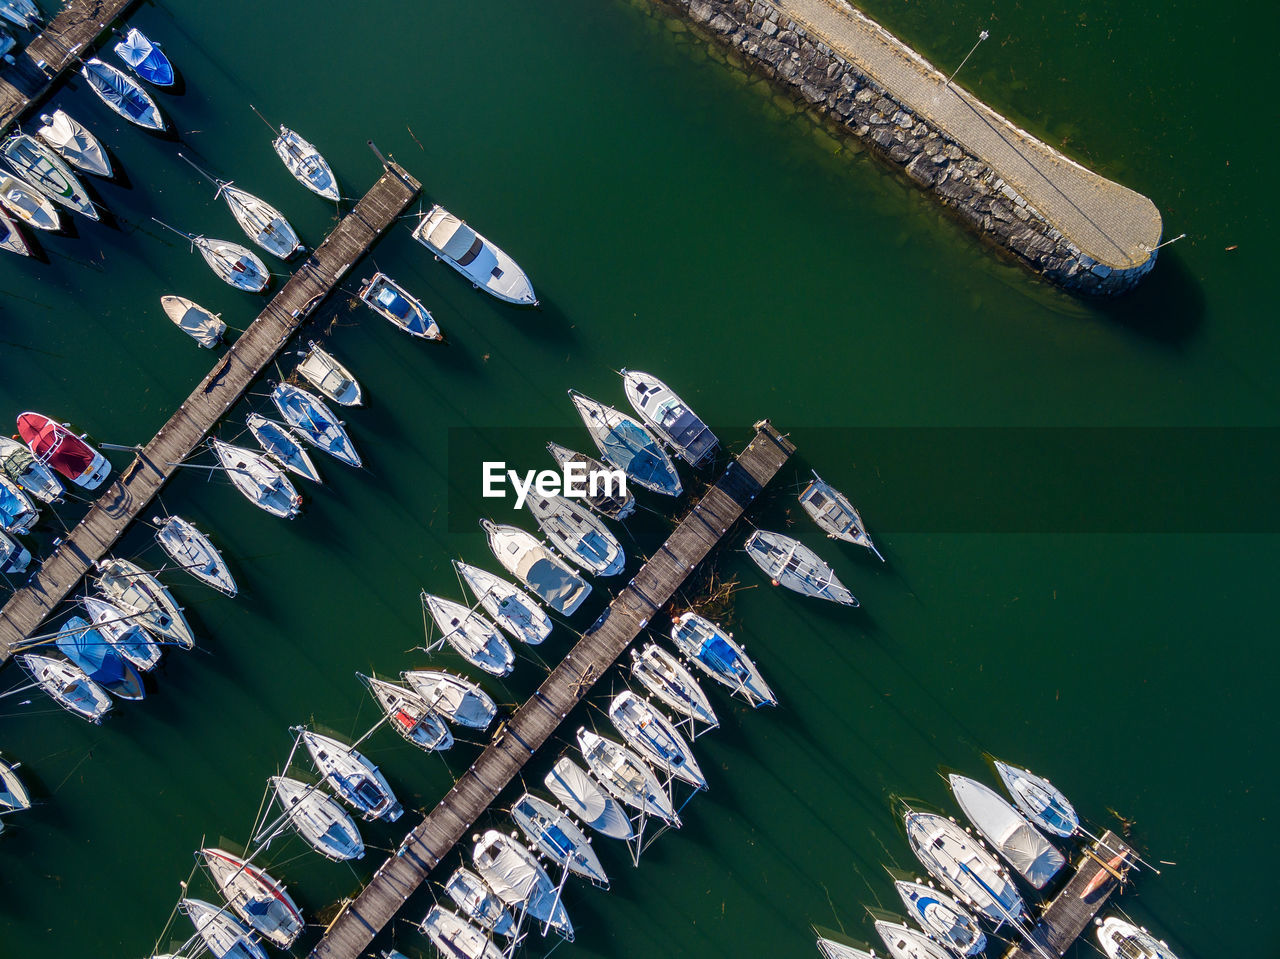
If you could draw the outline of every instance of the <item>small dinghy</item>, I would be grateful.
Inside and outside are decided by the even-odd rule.
[[[283,885],[244,859],[222,849],[204,848],[197,853],[229,906],[259,935],[278,949],[287,950],[296,940],[305,927],[303,916]]]
[[[908,809],[904,815],[908,840],[916,856],[929,872],[963,901],[995,923],[1014,922],[1025,913],[1024,903],[1014,883],[993,856],[973,837],[951,820],[933,813],[923,813]]]
[[[441,955],[456,959],[503,959],[504,953],[480,930],[455,913],[436,904],[428,913],[419,926],[419,930],[430,939]]]
[[[496,716],[497,708],[493,700],[478,685],[463,677],[441,670],[414,670],[402,672],[402,677],[422,698],[427,706],[458,725],[480,730],[486,729]]]
[[[889,952],[891,959],[952,959],[952,954],[925,934],[900,923],[876,920],[873,925]]]
[[[657,817],[677,828],[682,824],[670,796],[657,777],[641,757],[620,743],[580,728],[577,732],[577,739],[581,753],[591,772],[604,788],[618,801],[639,811],[643,814]]]
[[[591,586],[531,535],[518,527],[494,523],[489,520],[481,520],[480,524],[486,533],[489,547],[502,566],[535,594],[539,599],[561,615],[568,616],[577,611],[591,591]]]
[[[1116,917],[1109,917],[1098,922],[1097,938],[1105,955],[1110,959],[1179,959],[1163,940],[1158,940],[1145,929]]]
[[[565,473],[573,479],[586,494],[581,498],[587,506],[598,514],[610,519],[623,520],[635,512],[636,505],[634,496],[626,490],[625,472],[608,466],[594,458],[551,442],[547,446],[548,451]]]
[[[264,455],[211,438],[210,445],[233,484],[243,495],[260,508],[280,518],[293,519],[300,511],[302,498],[281,470]]]
[[[201,940],[215,959],[268,959],[267,954],[257,940],[256,936],[223,908],[198,899],[183,898],[178,907],[191,920]]]
[[[824,481],[814,472],[814,479],[799,496],[799,502],[820,528],[830,537],[862,546],[870,551],[884,563],[884,558],[874,544],[866,529],[860,514],[845,496]]]
[[[1050,834],[1067,839],[1080,831],[1080,821],[1073,806],[1064,794],[1048,781],[1024,769],[996,760],[994,764],[995,769],[1018,808],[1039,827]]]
[[[31,0],[0,0],[0,17],[8,20],[14,24],[34,32],[38,28],[40,20],[40,11]]]
[[[295,230],[279,210],[255,195],[227,181],[213,177],[180,153],[179,157],[183,159],[216,187],[215,199],[221,197],[248,238],[261,248],[282,260],[287,261],[304,248]]]
[[[272,461],[289,471],[319,484],[323,483],[321,476],[305,450],[288,427],[266,418],[257,413],[251,413],[246,419],[246,424],[251,434]]]
[[[646,701],[641,699],[633,691],[627,690],[615,696],[608,709],[609,718],[627,743],[658,768],[699,789],[708,789],[707,782],[690,747],[668,719]]]
[[[471,664],[495,676],[502,677],[510,674],[514,666],[514,653],[495,625],[483,616],[462,604],[423,592],[420,599],[442,633],[442,639]]]
[[[536,306],[538,301],[528,276],[509,255],[438,204],[420,219],[412,235],[436,256],[472,282],[474,288],[484,290],[499,300],[516,305]]]
[[[20,487],[6,476],[0,474],[0,531],[16,535],[28,534],[38,519],[38,511],[30,499]]]
[[[100,724],[108,711],[112,708],[112,703],[106,692],[89,678],[79,667],[69,661],[32,653],[16,656],[37,684],[61,706],[76,715],[96,724]]]
[[[986,938],[979,925],[966,909],[948,895],[922,883],[897,880],[894,884],[908,913],[927,932],[945,946],[962,956],[970,956],[982,952],[986,945]]]
[[[357,673],[358,678],[367,686],[388,719],[389,724],[402,738],[425,751],[447,750],[455,743],[452,734],[438,712],[416,691],[370,676]]]
[[[61,501],[64,488],[51,469],[38,461],[30,449],[18,441],[9,437],[0,436],[0,470],[28,493],[44,502],[52,503]]]
[[[683,490],[675,465],[654,436],[637,420],[617,410],[571,390],[570,395],[597,448],[605,461],[624,471],[631,481],[653,492],[670,496],[680,496]]]
[[[320,854],[333,861],[355,860],[364,856],[365,848],[356,824],[335,800],[316,788],[287,777],[279,776],[269,780],[291,824],[298,834]]]
[[[101,453],[75,434],[64,424],[57,423],[45,415],[33,412],[25,412],[16,419],[19,435],[39,462],[87,490],[97,489],[111,472],[111,465]]]
[[[875,952],[870,952],[820,937],[815,941],[819,952],[825,959],[877,959]]]
[[[167,316],[184,332],[193,338],[201,347],[214,348],[220,343],[227,327],[219,314],[213,314],[188,298],[171,295],[161,296],[161,304]]]
[[[832,569],[815,553],[797,540],[779,533],[756,529],[748,539],[744,548],[748,556],[774,583],[805,595],[855,607],[860,603],[837,577]]]
[[[51,200],[92,220],[99,221],[99,214],[83,185],[63,160],[44,143],[26,134],[16,133],[9,136],[0,146],[0,153],[20,177]]]
[[[712,678],[743,698],[754,708],[764,705],[777,705],[776,698],[753,662],[727,632],[698,614],[687,612],[674,620],[670,635],[679,650],[695,665]]]
[[[117,56],[143,80],[157,87],[169,87],[175,83],[175,72],[171,62],[158,45],[152,41],[136,28],[130,28],[122,41],[115,43],[114,50]]]
[[[491,828],[481,836],[473,850],[473,862],[477,871],[503,903],[524,909],[530,916],[554,929],[566,940],[573,941],[573,928],[559,894],[559,890],[533,855],[513,839]]]
[[[399,328],[416,337],[432,340],[442,340],[443,336],[431,313],[402,287],[383,273],[378,272],[371,278],[362,282],[358,296],[367,306]]]
[[[972,779],[952,773],[948,778],[952,792],[965,814],[990,845],[1036,889],[1041,889],[1065,864],[1065,859],[1021,813],[989,787]]]
[[[0,813],[6,813],[25,810],[30,808],[32,804],[29,793],[16,772],[17,764],[9,764],[0,758]]]
[[[307,749],[318,771],[330,784],[339,797],[361,813],[363,818],[394,822],[402,815],[403,809],[377,766],[356,750],[338,740],[304,729],[298,729],[300,739]]]
[[[589,773],[566,756],[560,758],[544,778],[544,784],[571,814],[575,815],[590,828],[608,837],[626,841],[635,838],[635,831],[626,813],[615,799],[605,793]]]
[[[201,235],[192,235],[176,229],[153,217],[153,221],[188,240],[194,250],[198,250],[204,260],[214,274],[225,283],[246,292],[259,293],[264,292],[270,281],[270,276],[264,263],[256,254],[241,245],[221,239],[209,239]]]
[[[458,560],[453,560],[456,571],[472,592],[479,604],[500,627],[513,637],[529,645],[540,645],[552,633],[553,625],[549,616],[534,599],[522,590],[496,575]]]
[[[598,857],[591,848],[589,839],[564,811],[539,797],[527,792],[516,800],[511,810],[512,818],[529,840],[546,856],[560,866],[607,890],[610,883],[606,872]]]
[[[63,110],[57,109],[53,113],[41,115],[42,126],[37,129],[36,134],[72,166],[84,172],[109,179],[113,174],[110,159],[100,141],[86,128]]]
[[[0,574],[7,576],[17,575],[25,572],[28,568],[32,558],[30,553],[22,544],[15,540],[8,533],[0,532]]]
[[[344,463],[357,468],[362,467],[362,460],[340,421],[329,409],[320,398],[292,384],[280,383],[272,390],[270,397],[285,422],[295,429],[301,437],[317,448]]]
[[[195,646],[195,637],[183,615],[181,607],[155,577],[129,561],[107,557],[96,564],[98,574],[94,581],[96,586],[110,602],[129,613],[135,614],[137,622],[154,635],[189,650]]]
[[[297,372],[328,400],[343,406],[360,406],[363,402],[363,393],[360,385],[348,369],[313,341],[308,341],[308,349],[297,366]]]
[[[683,459],[691,466],[697,468],[710,461],[719,445],[716,437],[706,425],[670,387],[651,374],[623,369],[624,390],[630,404],[643,421]]]
[[[560,553],[576,565],[600,576],[610,576],[620,574],[625,567],[626,558],[622,546],[602,522],[578,503],[555,494],[542,495],[532,491],[525,503],[541,530]]]
[[[0,249],[22,256],[31,256],[32,248],[20,231],[16,221],[7,212],[4,206],[0,204]]]
[[[649,642],[638,653],[634,648],[629,652],[632,660],[631,674],[653,695],[678,714],[713,728],[720,724],[706,695],[692,675],[673,655],[655,644]]]
[[[465,915],[485,929],[508,938],[514,936],[517,930],[515,921],[510,912],[488,886],[482,878],[463,866],[459,866],[444,884],[444,890]]]
[[[22,222],[30,227],[47,231],[57,231],[61,229],[61,220],[56,208],[44,195],[11,176],[0,176],[0,204]]]
[[[136,616],[98,597],[86,596],[82,601],[95,629],[123,656],[140,670],[151,670],[159,663],[162,653],[162,648],[138,621]]]
[[[69,660],[82,669],[89,679],[121,700],[138,701],[145,698],[145,690],[137,669],[85,619],[79,616],[71,616],[59,630],[55,645]]]
[[[330,166],[314,145],[289,128],[280,125],[279,134],[273,142],[273,148],[290,173],[306,188],[317,195],[336,202],[340,199],[338,184]]]
[[[161,519],[157,517],[153,520],[157,525],[156,541],[179,566],[195,578],[229,597],[235,597],[238,591],[237,585],[221,554],[205,535],[188,521],[176,515]]]
[[[138,83],[116,68],[95,57],[84,61],[81,71],[95,93],[109,108],[128,121],[146,129],[162,132],[167,129],[167,122],[153,98]]]

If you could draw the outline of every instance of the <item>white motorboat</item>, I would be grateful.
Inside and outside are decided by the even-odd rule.
[[[197,854],[210,874],[226,902],[248,926],[264,939],[279,949],[288,950],[306,926],[301,912],[282,884],[248,861],[222,849],[204,847]]]
[[[655,493],[678,497],[683,492],[681,482],[674,463],[658,441],[639,421],[618,410],[571,390],[570,395],[582,419],[604,460],[624,471],[630,480]]]
[[[997,853],[1035,888],[1040,890],[1065,864],[1065,859],[1024,816],[993,790],[981,783],[963,776],[951,773],[949,780],[952,793],[968,818]]]
[[[544,778],[544,784],[569,812],[576,816],[590,828],[608,837],[625,841],[635,838],[635,831],[629,818],[616,799],[605,793],[593,777],[565,755],[558,760]]]
[[[509,255],[460,219],[437,204],[420,220],[412,235],[436,256],[472,282],[474,288],[482,289],[502,301],[517,305],[537,306],[538,301],[528,276]]]
[[[480,930],[455,913],[436,904],[428,913],[419,926],[419,930],[428,937],[442,955],[454,959],[504,959],[504,953]]]
[[[61,219],[56,207],[41,193],[11,176],[0,174],[0,204],[22,222],[33,228],[49,231],[57,231],[61,229]]]
[[[633,691],[625,690],[613,699],[608,709],[609,718],[627,743],[658,768],[700,789],[708,789],[707,783],[691,748],[669,720],[646,701],[639,698]]]
[[[981,844],[952,821],[940,815],[907,809],[904,816],[908,839],[916,856],[929,872],[968,905],[996,923],[1014,922],[1025,913],[1025,905],[1014,883],[996,860]]]
[[[591,848],[590,841],[565,811],[535,795],[526,792],[516,800],[511,810],[512,818],[529,840],[546,856],[560,866],[606,889],[609,885],[609,878],[598,857]]]
[[[215,959],[268,959],[266,952],[259,943],[256,936],[223,908],[201,900],[185,898],[180,901],[180,908],[193,923],[201,940]]]
[[[0,475],[0,531],[16,535],[28,534],[38,519],[39,513],[34,504],[20,486],[5,475]]]
[[[123,656],[141,670],[152,670],[159,662],[162,655],[162,646],[154,640],[138,619],[137,614],[126,611],[98,597],[86,596],[82,601],[95,630]]]
[[[875,545],[866,530],[861,515],[845,496],[824,481],[814,471],[813,480],[799,496],[799,502],[820,528],[830,537],[862,546],[870,551],[883,562],[884,558]]]
[[[193,649],[196,638],[175,599],[155,577],[129,561],[113,558],[107,558],[96,562],[98,574],[94,581],[97,588],[112,604],[129,613],[135,614],[137,622],[154,635],[187,649]]]
[[[389,725],[407,741],[426,751],[446,750],[453,745],[454,738],[441,716],[418,692],[371,676],[356,674],[367,686],[388,718]]]
[[[837,577],[832,569],[815,553],[797,540],[779,533],[757,529],[748,539],[744,548],[748,556],[775,583],[802,594],[856,607],[860,603]]]
[[[18,764],[9,764],[0,758],[0,813],[5,813],[29,809],[32,805],[29,793],[16,771]]]
[[[269,780],[293,828],[320,854],[333,861],[359,860],[364,854],[365,848],[356,824],[334,799],[314,787],[287,777],[279,776]]]
[[[875,920],[874,926],[893,959],[952,959],[952,954],[925,934],[904,924]]]
[[[272,390],[270,397],[285,422],[295,429],[300,436],[317,448],[346,464],[358,468],[362,466],[362,461],[342,423],[329,409],[320,398],[301,388],[288,383],[280,383]]]
[[[673,621],[670,635],[679,650],[695,665],[709,676],[745,700],[754,708],[764,705],[776,705],[776,697],[761,675],[755,664],[725,630],[696,613],[686,612]]]
[[[443,335],[438,324],[429,310],[401,286],[385,274],[378,272],[362,283],[358,293],[359,298],[371,309],[399,328],[415,337],[431,340],[443,340]]]
[[[441,670],[415,670],[402,672],[402,677],[422,698],[428,706],[456,724],[470,728],[482,730],[487,728],[496,716],[497,706],[489,695],[475,683],[458,675]]]
[[[278,209],[250,192],[234,185],[233,181],[225,181],[210,175],[183,155],[177,154],[216,187],[215,199],[221,197],[226,203],[236,221],[249,239],[268,253],[286,261],[304,249],[296,231]]]
[[[307,350],[296,369],[321,395],[333,402],[343,406],[360,406],[363,402],[363,393],[360,385],[348,369],[333,356],[313,341],[309,341]]]
[[[493,675],[500,677],[510,674],[514,666],[514,653],[495,625],[482,615],[462,604],[423,592],[420,599],[442,633],[442,639],[471,664]]]
[[[577,611],[591,591],[591,586],[529,533],[515,526],[494,523],[489,520],[481,520],[480,524],[485,531],[490,549],[501,564],[543,602],[562,615],[568,616]]]
[[[62,159],[43,142],[25,134],[13,133],[0,146],[0,153],[22,179],[56,203],[97,222],[100,218],[95,206],[81,182]]]
[[[59,423],[44,414],[28,411],[17,416],[18,433],[37,461],[85,489],[94,490],[103,484],[111,472],[111,463],[81,436],[77,436],[66,423]]]
[[[962,905],[951,897],[923,883],[897,880],[894,885],[911,917],[930,935],[945,946],[961,956],[970,956],[982,952],[986,945],[986,938],[977,922]]]
[[[82,171],[105,178],[110,178],[113,174],[110,158],[99,140],[86,128],[63,110],[58,109],[49,114],[41,115],[42,126],[37,129],[36,134],[72,166]]]
[[[47,503],[60,502],[65,487],[50,468],[39,461],[26,445],[9,437],[0,436],[0,470],[27,492],[38,499]]]
[[[485,929],[505,937],[512,937],[517,931],[515,921],[510,912],[488,886],[482,878],[463,866],[459,866],[444,884],[444,890],[465,915]]]
[[[163,132],[167,127],[167,122],[155,101],[138,83],[121,71],[93,56],[82,64],[81,72],[95,93],[109,108],[130,122],[146,129]]]
[[[552,620],[536,601],[524,591],[498,576],[455,559],[453,565],[480,605],[502,629],[515,638],[529,645],[541,644],[553,630]]]
[[[32,653],[28,653],[17,657],[36,683],[61,706],[71,712],[95,724],[100,724],[113,705],[106,691],[88,677],[82,669],[70,661]]]
[[[288,170],[304,187],[322,197],[337,202],[340,198],[339,188],[331,167],[315,146],[291,129],[281,125],[279,134],[272,143],[273,148]]]
[[[718,447],[718,439],[706,425],[673,390],[662,381],[648,373],[621,369],[625,394],[633,408],[646,424],[690,465],[696,468],[710,461]]]
[[[263,261],[254,253],[241,245],[226,240],[206,238],[202,235],[193,235],[176,229],[153,217],[153,221],[189,241],[193,249],[198,251],[213,273],[225,283],[246,292],[259,293],[264,292],[270,281],[270,275]]]
[[[288,427],[266,418],[256,413],[251,413],[246,419],[246,424],[251,434],[272,461],[289,471],[319,484],[323,481],[307,452]]]
[[[622,520],[632,515],[636,508],[635,498],[626,488],[624,471],[610,467],[595,458],[567,448],[550,441],[547,445],[548,451],[569,478],[583,490],[582,501],[596,513],[610,519]]]
[[[573,941],[573,928],[559,894],[559,890],[533,855],[510,837],[491,828],[481,836],[473,850],[473,862],[478,872],[497,896],[508,905],[517,906],[527,911],[528,915],[554,929],[566,940]]]
[[[299,515],[302,499],[284,473],[263,454],[229,444],[215,438],[210,438],[210,445],[234,486],[255,505],[277,517],[291,519]]]
[[[580,504],[555,494],[543,495],[531,491],[525,503],[541,530],[560,553],[576,565],[600,576],[610,576],[620,574],[625,567],[626,558],[622,546],[602,522]]]
[[[193,338],[203,348],[214,348],[220,343],[227,327],[219,314],[214,314],[187,298],[171,295],[161,296],[161,305],[169,319],[183,331]]]
[[[32,558],[30,553],[23,545],[6,533],[0,531],[0,574],[7,576],[21,574],[27,570]]]
[[[187,520],[177,516],[170,516],[165,518],[156,517],[154,521],[157,525],[156,540],[173,561],[195,578],[229,597],[235,597],[238,591],[237,585],[222,555],[203,533]]]
[[[22,256],[32,256],[33,249],[22,233],[17,223],[9,214],[5,206],[0,203],[0,249]]]
[[[333,738],[300,727],[298,734],[309,753],[318,771],[330,784],[338,796],[358,811],[366,819],[379,819],[394,823],[404,811],[377,766],[355,749]]]
[[[1064,794],[1047,780],[1035,775],[1028,770],[995,760],[994,767],[1018,808],[1044,831],[1062,838],[1068,838],[1080,831],[1080,821],[1073,806]]]
[[[870,952],[825,938],[819,937],[816,943],[819,952],[826,959],[876,959],[875,952]]]
[[[653,695],[678,714],[713,728],[720,724],[706,695],[692,675],[672,654],[653,643],[647,643],[640,651],[630,650],[632,675]]]
[[[629,748],[581,727],[577,732],[577,739],[581,753],[590,771],[604,788],[618,801],[645,814],[654,816],[677,828],[682,824],[674,807],[670,795],[643,759]]]
[[[1179,959],[1166,942],[1157,939],[1144,928],[1116,917],[1108,917],[1098,922],[1097,938],[1107,959]]]

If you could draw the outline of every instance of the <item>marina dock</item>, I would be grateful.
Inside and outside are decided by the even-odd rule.
[[[312,959],[356,959],[468,831],[555,732],[565,718],[725,536],[794,452],[794,446],[765,421],[756,424],[756,435],[633,578],[534,693],[497,732],[490,744],[447,794],[381,866],[361,893],[344,907],[310,955]]]
[[[338,286],[352,266],[415,200],[422,186],[400,166],[389,162],[383,174],[318,247],[302,263],[243,334],[219,357],[213,368],[154,437],[101,492],[87,514],[42,563],[40,568],[0,611],[0,664],[65,601],[97,560],[103,558],[132,521],[144,511],[171,476],[268,365],[319,304]]]

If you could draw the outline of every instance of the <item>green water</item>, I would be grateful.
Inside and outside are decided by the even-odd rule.
[[[42,806],[10,824],[0,844],[0,955],[147,956],[202,842],[243,843],[266,779],[286,757],[294,722],[357,736],[376,712],[352,673],[423,665],[419,587],[457,595],[450,557],[494,567],[477,528],[479,474],[448,458],[452,438],[534,467],[544,440],[586,444],[565,389],[621,402],[617,366],[653,370],[678,388],[736,449],[766,415],[801,445],[756,521],[782,528],[793,503],[787,492],[812,465],[852,494],[881,542],[888,564],[827,542],[792,509],[793,531],[826,555],[864,603],[856,613],[772,592],[734,550],[721,555],[720,573],[741,578],[733,623],[783,703],[758,715],[713,695],[725,727],[698,742],[711,787],[633,871],[622,850],[600,848],[615,885],[608,895],[571,885],[567,901],[580,937],[564,956],[813,956],[810,923],[872,936],[862,905],[893,905],[883,865],[911,866],[890,802],[906,795],[953,811],[939,765],[988,778],[984,750],[1052,776],[1091,821],[1136,820],[1134,839],[1169,868],[1140,880],[1120,904],[1189,957],[1277,955],[1258,897],[1237,892],[1272,860],[1273,614],[1276,526],[1218,525],[1193,511],[1137,526],[1080,516],[1083,501],[1116,518],[1188,486],[1207,502],[1275,489],[1273,445],[1222,470],[1205,458],[1118,458],[1134,475],[1109,498],[1104,464],[1048,476],[1027,444],[990,443],[981,462],[963,461],[965,427],[1276,427],[1276,333],[1261,285],[1274,210],[1258,136],[1241,132],[1269,115],[1269,6],[1115,2],[1103,7],[876,1],[867,10],[939,64],[957,64],[983,24],[993,35],[960,78],[1020,123],[1155,199],[1175,244],[1136,294],[1112,305],[1075,301],[994,257],[913,189],[652,11],[613,0],[474,4],[218,4],[142,6],[131,21],[164,43],[186,80],[185,95],[158,95],[192,156],[280,206],[311,244],[330,228],[334,210],[290,179],[248,103],[315,141],[354,196],[379,174],[368,137],[522,262],[546,306],[530,314],[483,299],[398,229],[351,278],[383,268],[424,299],[450,337],[448,347],[416,343],[340,296],[320,310],[334,349],[365,383],[370,404],[346,417],[368,471],[325,461],[302,518],[285,524],[192,470],[166,488],[162,503],[213,532],[243,587],[235,602],[167,573],[201,638],[201,652],[167,654],[154,695],[94,728],[24,695],[0,701],[0,751],[19,761]],[[44,409],[111,443],[147,439],[211,363],[162,316],[159,295],[189,295],[243,328],[263,301],[230,290],[148,217],[238,240],[230,215],[165,143],[116,121],[77,80],[54,98],[107,140],[131,185],[93,183],[120,229],[75,222],[79,238],[40,238],[50,262],[0,260],[0,410]],[[321,861],[294,840],[272,851],[269,862],[313,920],[364,881],[403,829],[364,825],[371,855],[353,867]],[[366,744],[408,808],[433,805],[475,749],[426,757],[384,730]],[[901,427],[942,427],[960,459],[902,453]],[[543,675],[528,657],[507,683],[485,683],[505,703],[519,702]],[[669,524],[643,513],[624,543],[651,552]],[[956,497],[951,478],[987,470],[996,494]],[[424,956],[427,942],[400,922],[384,942]],[[160,563],[143,530],[131,531],[119,552]],[[231,438],[260,395],[234,410],[221,435]],[[31,544],[46,549],[60,527],[48,516]],[[559,628],[542,655],[558,659],[572,637]],[[1217,932],[1224,921],[1255,941],[1237,948]],[[402,915],[420,919],[430,900],[420,894]],[[536,784],[552,754],[529,766]]]

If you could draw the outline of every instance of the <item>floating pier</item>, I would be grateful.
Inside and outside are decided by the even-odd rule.
[[[478,759],[381,867],[358,897],[348,902],[310,954],[311,959],[357,959],[412,895],[553,734],[568,715],[723,538],[794,452],[794,446],[765,420],[756,425],[757,434],[634,577],[533,694],[498,731]]]

